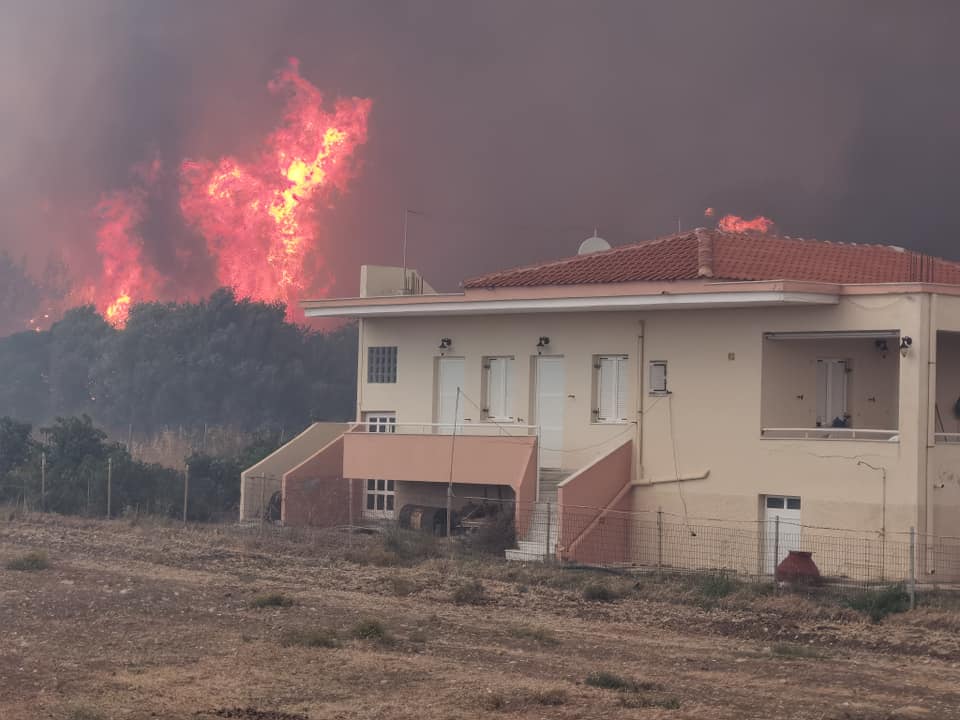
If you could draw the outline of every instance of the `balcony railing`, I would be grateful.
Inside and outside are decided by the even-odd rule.
[[[960,444],[960,433],[949,433],[941,432],[939,433],[935,433],[935,444]]]
[[[765,439],[780,439],[870,441],[899,442],[899,430],[820,427],[822,428],[761,428],[761,437]],[[958,435],[958,442],[960,442],[960,435]]]
[[[375,422],[371,423],[357,423],[349,432],[392,433],[407,435],[451,435],[488,436],[516,436],[525,437],[538,435],[538,427],[534,425],[490,422],[482,423],[457,423],[456,425],[448,423],[390,423]]]

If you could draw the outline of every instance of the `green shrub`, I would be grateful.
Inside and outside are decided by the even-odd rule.
[[[873,622],[879,622],[889,614],[907,612],[910,603],[909,596],[902,582],[876,590],[868,590],[855,595],[847,600],[848,606],[856,610],[863,612],[868,615]]]
[[[818,649],[813,647],[802,645],[797,645],[785,643],[779,643],[771,646],[771,653],[775,656],[787,659],[821,659],[827,656]]]
[[[340,643],[335,633],[328,629],[315,629],[311,630],[288,630],[281,638],[281,644],[286,647],[293,646],[313,647],[334,648],[339,647]]]
[[[414,582],[405,578],[399,577],[393,577],[391,580],[391,587],[393,594],[399,597],[403,597],[408,596],[416,592],[418,588]]]
[[[452,596],[453,601],[459,605],[469,604],[478,605],[485,603],[488,599],[483,585],[479,580],[472,580],[460,584],[454,590]]]
[[[67,716],[67,720],[106,720],[106,716],[96,710],[84,707],[77,707],[70,711]]]
[[[642,695],[625,695],[620,698],[620,703],[622,707],[635,709],[646,708],[679,709],[680,703],[676,697],[660,698],[653,698]]]
[[[605,689],[636,693],[663,689],[659,684],[651,682],[638,681],[620,676],[606,671],[596,671],[588,675],[585,679],[585,683],[590,686]]]
[[[515,519],[512,510],[505,507],[495,509],[496,514],[490,523],[480,527],[473,533],[466,537],[466,543],[467,547],[480,553],[503,557],[505,550],[515,547],[517,539]]]
[[[405,530],[396,527],[392,527],[382,535],[383,548],[387,553],[391,553],[398,559],[398,563],[415,564],[430,559],[441,557],[443,553],[438,539],[426,532]]]
[[[582,596],[586,600],[595,602],[612,603],[619,597],[618,593],[605,584],[597,583],[592,583],[585,586],[582,592]]]
[[[568,699],[566,691],[562,689],[530,690],[523,689],[508,693],[498,692],[485,694],[480,699],[480,705],[487,711],[521,711],[532,706],[559,706],[565,704]]]
[[[293,599],[279,592],[272,592],[259,595],[253,598],[250,603],[250,607],[259,609],[271,607],[291,607],[294,603]]]
[[[711,599],[717,599],[725,597],[734,592],[738,587],[737,581],[725,574],[708,574],[701,577],[697,584],[697,589],[703,597]]]
[[[47,569],[51,566],[46,551],[32,551],[22,556],[12,559],[6,563],[7,570],[22,571],[37,571]]]
[[[532,640],[542,645],[557,645],[561,642],[552,631],[547,628],[530,626],[514,626],[508,629],[508,634],[512,637],[525,640]]]
[[[352,630],[352,634],[356,639],[374,641],[385,644],[390,644],[394,641],[392,636],[382,623],[373,619],[364,619],[357,623]]]

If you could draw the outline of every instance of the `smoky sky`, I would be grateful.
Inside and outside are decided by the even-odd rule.
[[[268,80],[290,55],[301,59],[301,73],[329,97],[358,96],[373,99],[368,142],[360,151],[361,171],[347,192],[317,214],[339,295],[356,292],[360,262],[399,264],[404,208],[417,209],[409,224],[409,260],[439,289],[454,290],[462,278],[505,266],[571,254],[594,227],[616,245],[704,224],[703,209],[772,217],[783,234],[851,242],[890,243],[960,259],[956,172],[960,155],[960,58],[956,36],[960,4],[953,2],[600,1],[332,2],[137,0],[0,0],[0,244],[37,262],[53,248],[78,268],[94,265],[92,209],[102,193],[130,186],[130,167],[158,151],[167,167],[144,227],[147,257],[185,287],[213,281],[204,253],[182,254],[176,248],[204,246],[178,214],[177,167],[184,158],[250,155],[279,118],[279,103],[265,91]]]

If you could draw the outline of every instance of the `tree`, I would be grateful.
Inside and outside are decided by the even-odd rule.
[[[1,417],[0,422],[0,484],[7,477],[13,469],[26,462],[33,448],[31,437],[32,428],[30,424],[18,422],[8,417]]]
[[[0,336],[28,329],[40,299],[40,289],[30,276],[27,270],[25,261],[16,261],[7,251],[0,251]]]

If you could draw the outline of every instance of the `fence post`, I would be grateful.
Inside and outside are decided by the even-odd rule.
[[[657,567],[658,575],[662,575],[663,555],[663,516],[662,509],[658,509],[657,514],[657,531],[658,535],[657,550],[658,553],[657,558]]]
[[[112,497],[112,458],[108,458],[107,479],[107,519],[110,519],[112,515],[111,511]]]
[[[189,478],[189,465],[187,464],[184,471],[184,486],[183,509],[183,523],[185,526],[187,522],[188,506]]]
[[[915,531],[915,527],[910,527],[910,536],[909,578],[909,606],[912,611],[915,607],[916,576],[915,557],[916,546]]]
[[[549,561],[551,558],[551,503],[547,500],[546,507],[546,523],[547,521],[546,536],[545,560]]]
[[[347,522],[348,530],[348,547],[352,548],[353,526],[353,479],[352,477],[348,479],[348,524]]]
[[[46,454],[44,451],[41,455],[41,510],[45,512],[46,510],[46,503],[45,498],[46,492],[45,488],[46,466]]]
[[[779,557],[779,541],[780,517],[778,514],[775,518],[774,543],[773,564],[773,580],[774,588],[777,588],[776,573]]]

